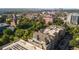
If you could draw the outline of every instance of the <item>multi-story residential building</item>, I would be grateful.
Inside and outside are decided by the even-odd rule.
[[[79,14],[77,13],[70,13],[67,18],[67,22],[70,24],[78,25],[79,23]]]
[[[42,48],[45,49],[49,49],[47,50],[51,49],[55,49],[58,44],[58,41],[60,41],[60,39],[64,37],[65,33],[65,29],[66,28],[62,27],[51,26],[47,28],[41,32],[42,31],[35,32],[33,35],[33,40],[37,42],[41,42],[39,43],[43,42],[42,45],[43,45]]]

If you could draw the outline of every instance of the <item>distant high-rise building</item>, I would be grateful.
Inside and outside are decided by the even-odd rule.
[[[79,14],[77,13],[70,13],[67,18],[68,23],[75,24],[73,25],[78,25],[79,23]]]

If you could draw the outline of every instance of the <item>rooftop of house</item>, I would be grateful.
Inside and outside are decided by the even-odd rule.
[[[6,27],[10,25],[5,23],[0,23],[0,27]]]

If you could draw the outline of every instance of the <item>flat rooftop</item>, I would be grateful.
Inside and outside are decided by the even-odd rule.
[[[20,40],[16,42],[3,48],[2,50],[42,50],[42,49],[28,42],[23,40]]]

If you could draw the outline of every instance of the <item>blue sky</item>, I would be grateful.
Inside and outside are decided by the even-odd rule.
[[[79,1],[77,0],[0,0],[0,8],[79,8]]]

